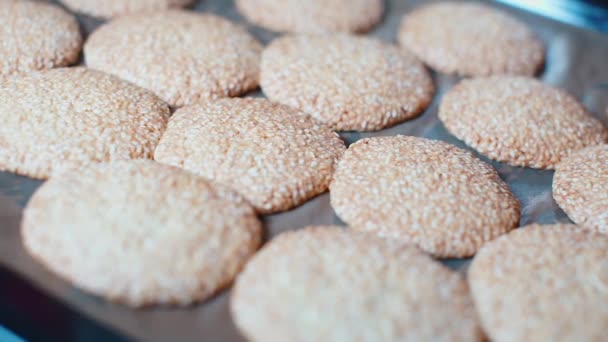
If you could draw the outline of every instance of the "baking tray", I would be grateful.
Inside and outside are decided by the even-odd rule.
[[[53,300],[63,304],[68,311],[92,321],[124,338],[151,341],[243,341],[234,326],[229,313],[229,289],[202,303],[185,309],[161,308],[134,310],[84,293],[49,273],[29,257],[22,248],[19,236],[19,224],[23,206],[41,182],[7,173],[0,173],[0,265],[10,269]],[[546,65],[539,77],[546,83],[566,89],[583,101],[590,111],[606,125],[607,121],[605,110],[608,104],[608,35],[574,27],[493,2],[490,4],[509,12],[532,27],[547,46]],[[523,208],[521,224],[563,222],[570,221],[551,198],[551,185],[553,172],[518,168],[490,161],[480,156],[495,167],[520,200]],[[437,90],[433,103],[420,117],[380,132],[370,133],[347,133],[341,134],[348,144],[365,137],[402,134],[442,140],[460,147],[467,148],[464,144],[450,135],[437,118],[437,108],[442,95],[457,82],[460,78],[433,73]],[[289,212],[263,217],[268,239],[286,230],[297,229],[308,225],[331,224],[342,224],[330,207],[328,194],[324,194]],[[394,42],[399,23],[403,14],[428,1],[418,0],[389,0],[383,22],[370,34],[389,42]],[[278,35],[245,23],[235,9],[232,1],[204,0],[194,6],[193,10],[215,13],[246,25],[257,38],[266,43]],[[93,31],[102,21],[79,15],[84,34]],[[447,265],[462,272],[466,270],[469,260],[445,260]],[[263,96],[258,92],[247,96]]]

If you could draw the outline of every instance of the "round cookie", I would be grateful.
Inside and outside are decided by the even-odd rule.
[[[533,75],[542,67],[544,60],[544,49],[543,44],[528,27],[514,18],[498,10],[486,5],[475,3],[440,2],[418,8],[404,17],[398,35],[398,41],[402,46],[411,51],[430,67],[444,73],[477,76],[504,74]]]
[[[459,274],[448,269],[414,247],[362,233],[336,227],[310,227],[302,230],[280,234],[254,256],[237,279],[231,295],[231,311],[236,325],[250,341],[481,341],[482,335],[466,282]]]
[[[69,65],[77,61],[82,45],[82,39],[78,23],[74,17],[55,5],[29,1],[1,0],[0,5],[0,56],[0,77],[20,73],[42,70]]]
[[[335,132],[311,118],[290,107],[273,103],[265,99],[219,99],[218,100],[182,108],[174,113],[155,152],[155,161],[181,167],[210,179],[229,186],[238,191],[261,213],[270,213],[289,209],[326,190],[333,174],[335,164],[345,149],[344,143]]]
[[[309,0],[305,1],[297,0],[236,0],[236,6],[240,13],[253,23],[271,30],[282,32],[318,33],[323,32],[366,32],[372,29],[382,18],[384,11],[384,0]]]
[[[93,162],[106,162],[123,159],[152,158],[154,150],[165,128],[170,112],[168,106],[152,93],[107,74],[83,68],[60,68],[0,80],[0,170],[38,178],[45,178],[68,169],[74,169]]]
[[[608,239],[603,235],[580,229],[572,225],[559,224],[547,226],[531,225],[516,230],[487,244],[478,252],[469,269],[468,277],[472,295],[484,329],[492,341],[601,341],[605,339],[605,331],[608,324]]]
[[[95,17],[106,18],[110,18],[123,15],[134,14],[142,12],[150,12],[167,10],[173,8],[178,8],[187,6],[194,2],[194,0],[106,0],[102,1],[96,0],[61,0],[64,4],[72,10],[77,12],[81,12]]]
[[[465,80],[456,85],[443,97],[439,110],[439,117],[447,129],[458,138],[489,158],[516,166],[546,169],[554,169],[555,165],[575,151],[591,145],[598,145],[608,141],[608,132],[601,123],[590,115],[582,104],[565,91],[548,86],[533,78],[514,76],[495,76],[491,77]]]
[[[337,130],[348,130],[369,131],[378,130],[417,116],[431,103],[434,92],[434,88],[432,80],[422,64],[409,54],[395,47],[372,38],[352,36],[341,34],[311,36],[307,35],[282,37],[274,41],[262,54],[261,77],[261,85],[265,94],[269,99],[300,109]]]
[[[152,14],[136,15],[119,18],[104,25],[91,34],[84,48],[86,63],[89,67],[109,73],[151,90],[173,106],[181,106],[212,98],[237,96],[258,87],[261,45],[243,28],[229,21],[210,14],[197,14],[184,11],[172,10]]]
[[[469,152],[443,142],[405,136],[364,138],[351,145],[338,164],[330,188],[331,204],[340,218],[354,229],[372,232],[384,237],[393,238],[418,245],[422,249],[439,258],[471,256],[486,242],[509,231],[518,225],[520,216],[520,203],[491,166],[476,158]]]
[[[38,261],[50,270],[85,291],[134,307],[158,304],[188,305],[205,299],[230,283],[245,262],[256,250],[261,240],[261,226],[252,207],[236,194],[183,170],[149,161],[139,160],[99,164],[63,174],[48,181],[33,195],[24,212],[22,235],[25,248]]]
[[[602,233],[608,234],[608,145],[601,145],[586,148],[575,153],[557,165],[556,171],[553,180],[553,196],[558,205],[564,210],[572,220],[582,227],[589,228]]]

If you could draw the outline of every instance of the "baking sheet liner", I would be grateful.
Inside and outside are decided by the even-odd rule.
[[[159,308],[133,310],[84,293],[49,273],[26,254],[20,243],[19,226],[23,206],[41,182],[8,173],[0,173],[0,263],[24,276],[44,291],[93,319],[128,337],[152,341],[176,340],[243,341],[231,320],[228,307],[229,289],[202,303],[185,309]],[[546,83],[566,89],[583,101],[592,113],[608,126],[606,111],[608,104],[608,36],[574,27],[492,2],[492,5],[511,13],[532,27],[547,46],[546,69],[538,76]],[[523,204],[521,224],[563,222],[570,221],[551,198],[551,185],[553,172],[518,168],[490,161]],[[437,118],[438,105],[442,95],[457,82],[460,78],[433,73],[437,91],[431,106],[418,118],[379,132],[371,133],[341,133],[348,144],[365,137],[402,134],[441,140],[465,148],[464,144],[449,134]],[[324,194],[289,212],[264,217],[267,239],[284,231],[319,224],[342,224],[329,205],[329,194]],[[420,0],[389,0],[384,21],[371,34],[389,42],[394,42],[402,14],[428,1]],[[201,0],[193,7],[196,11],[216,13],[247,25],[251,32],[266,44],[278,35],[245,23],[235,9],[232,1],[218,0]],[[85,34],[89,33],[103,22],[84,16],[78,16]],[[449,267],[465,272],[468,260],[446,260]],[[248,96],[263,96],[258,92]]]

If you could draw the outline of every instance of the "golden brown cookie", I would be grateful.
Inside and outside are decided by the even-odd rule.
[[[437,257],[467,257],[473,255],[485,243],[518,226],[520,215],[520,204],[493,168],[475,157],[469,152],[443,142],[405,136],[365,138],[351,145],[338,164],[330,188],[331,204],[339,217],[354,229],[372,232],[384,237],[393,238],[415,244]]]
[[[262,99],[247,98],[243,99],[233,98],[198,104],[182,108],[175,112],[155,153],[155,161],[181,167],[210,179],[229,186],[238,191],[261,213],[270,213],[289,209],[326,190],[333,174],[335,165],[345,149],[344,143],[335,132],[308,116],[292,108]]]
[[[464,75],[484,75],[507,74],[534,75],[542,66],[544,61],[544,48],[542,43],[528,27],[516,19],[503,12],[484,4],[465,2],[441,2],[421,7],[404,16],[398,36],[399,43],[414,54],[433,69],[446,73]]]
[[[560,161],[576,151],[588,146],[601,144],[608,141],[608,132],[599,121],[592,117],[581,103],[565,91],[548,86],[533,78],[513,76],[495,76],[491,77],[471,79],[462,81],[454,87],[443,97],[439,111],[439,117],[447,129],[458,138],[489,158],[516,166],[520,166],[545,169],[553,169]]]
[[[546,226],[532,225],[520,228],[487,244],[478,252],[469,269],[469,282],[477,310],[485,331],[493,341],[604,341],[608,319],[608,238],[600,234],[580,229],[573,225],[558,224]]]
[[[91,34],[84,48],[87,66],[115,75],[152,91],[173,106],[181,106],[212,98],[237,96],[258,87],[261,45],[243,28],[225,19],[209,14],[198,14],[191,12],[173,10],[162,12],[122,17],[105,24]]]
[[[207,298],[229,283],[257,248],[261,239],[261,225],[251,207],[238,195],[183,170],[149,161],[142,160],[100,164],[54,177],[43,185],[33,196],[25,209],[22,227],[23,242],[27,251],[48,269],[85,291],[134,307],[158,304],[188,305]]]
[[[29,1],[0,0],[0,77],[12,74],[42,70],[69,65],[77,61],[82,45],[82,39],[78,23],[75,18],[55,5]]]
[[[285,233],[275,238],[252,258],[236,281],[231,298],[231,310],[236,326],[251,341],[480,341],[482,335],[466,282],[459,274],[448,269],[414,247],[362,233],[337,227],[310,227],[299,231]]]
[[[558,204],[574,222],[585,228],[608,234],[608,145],[599,145],[580,150],[558,164],[553,180],[553,197]]]
[[[367,32],[381,20],[384,10],[384,0],[308,0],[304,1],[298,0],[236,0],[236,6],[240,13],[253,23],[274,31],[304,32],[308,33],[331,32],[337,31],[346,32]]]
[[[434,92],[434,88],[432,80],[422,64],[411,55],[376,39],[339,34],[315,35],[289,36],[275,40],[262,54],[261,85],[265,94],[269,99],[300,109],[337,130],[348,130],[369,131],[378,130],[417,116],[431,103]]]
[[[107,162],[126,159],[152,158],[154,150],[165,128],[170,112],[166,104],[150,92],[110,75],[84,68],[60,68],[51,70],[12,77],[0,81],[0,169],[36,178],[47,178],[66,169],[75,169],[90,163]]]

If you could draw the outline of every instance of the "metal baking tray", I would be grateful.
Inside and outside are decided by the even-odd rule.
[[[3,318],[21,327],[30,327],[22,332],[34,339],[46,340],[43,334],[36,335],[36,331],[47,326],[59,325],[63,330],[62,340],[128,340],[133,339],[151,341],[244,341],[233,325],[229,312],[229,289],[198,305],[183,309],[162,307],[140,310],[134,310],[84,293],[46,271],[25,253],[20,242],[19,227],[22,210],[28,199],[41,182],[7,173],[0,173],[0,309],[8,302],[19,315],[0,315],[0,325]],[[608,120],[605,113],[608,102],[608,35],[568,25],[495,2],[489,4],[512,14],[533,28],[547,46],[546,66],[539,76],[546,83],[566,89],[576,96],[606,125]],[[521,224],[563,222],[569,221],[552,199],[551,186],[553,172],[518,168],[490,161],[480,156],[494,166],[523,204]],[[404,134],[442,140],[460,147],[467,148],[464,144],[449,134],[437,118],[438,105],[443,94],[458,81],[457,77],[432,73],[437,89],[433,103],[420,117],[385,130],[373,133],[343,133],[342,137],[349,143],[371,136]],[[308,225],[331,224],[342,224],[330,207],[328,194],[324,194],[291,211],[263,217],[267,239],[287,230],[297,229]],[[420,0],[389,0],[383,22],[370,34],[389,42],[394,42],[401,17],[407,12],[428,1]],[[278,35],[247,24],[235,9],[232,1],[218,0],[202,0],[192,8],[197,11],[216,13],[248,26],[252,33],[266,44]],[[86,35],[94,30],[102,21],[79,15],[83,31]],[[468,260],[445,260],[449,267],[465,272]],[[14,284],[11,291],[6,291],[6,283]],[[248,96],[263,96],[258,92]]]

